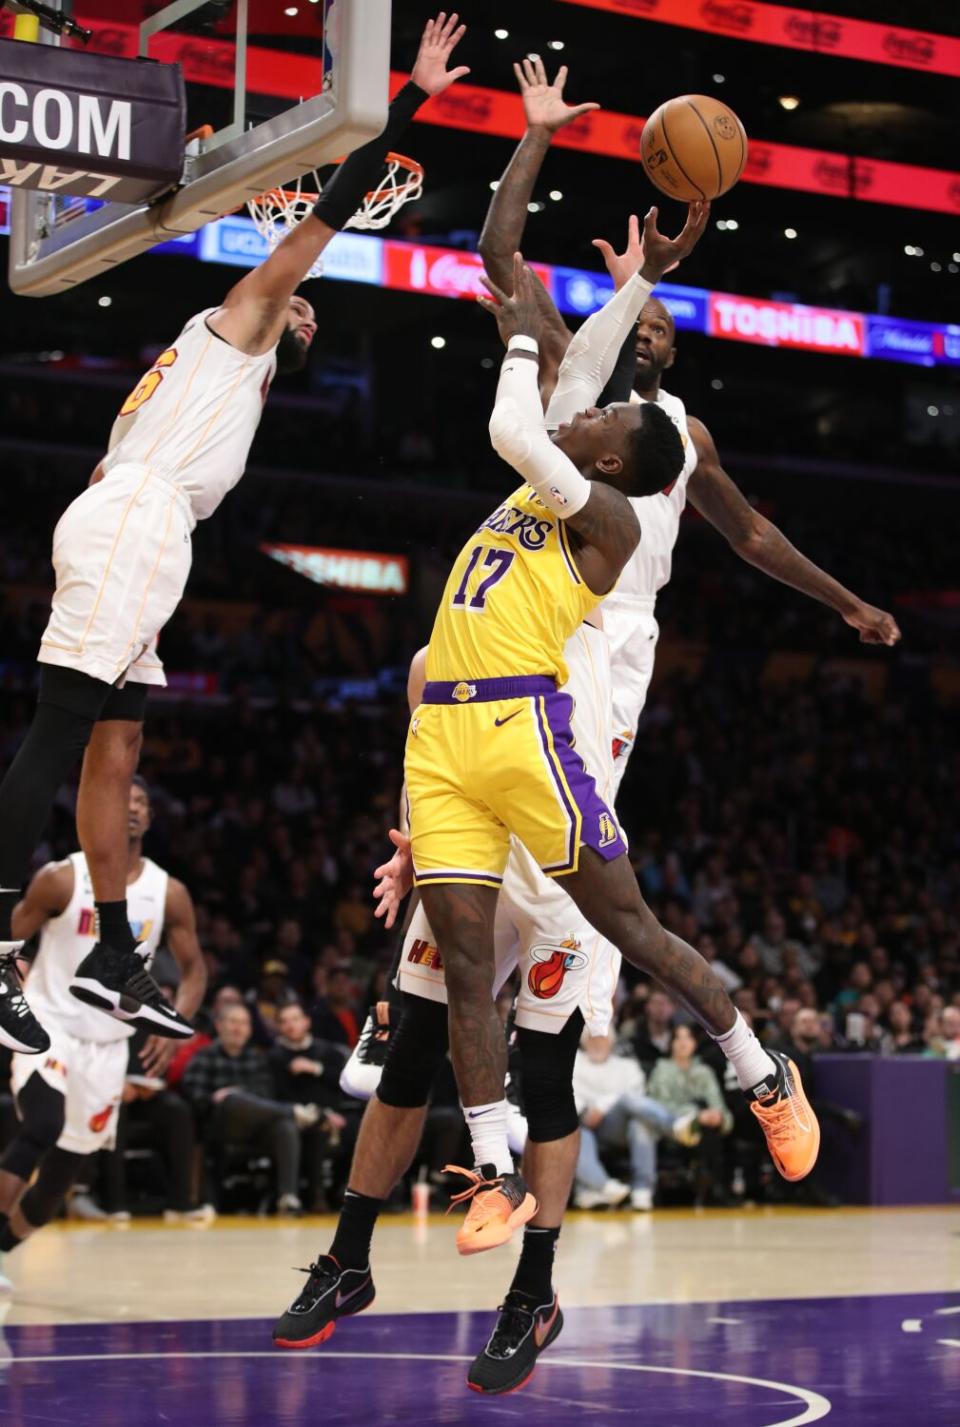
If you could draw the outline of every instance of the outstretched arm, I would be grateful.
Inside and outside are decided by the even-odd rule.
[[[568,73],[566,66],[561,66],[553,82],[549,83],[543,63],[539,55],[530,55],[514,67],[524,106],[526,131],[495,191],[479,241],[479,250],[489,277],[500,287],[508,290],[512,278],[514,253],[520,250],[533,189],[554,134],[584,113],[600,107],[592,102],[572,106],[565,103],[562,96]],[[553,308],[557,323],[566,330],[562,320]]]
[[[207,986],[207,969],[197,934],[195,909],[188,888],[177,879],[169,878],[164,914],[166,942],[182,974],[174,1006],[187,1020],[192,1020],[202,1002]],[[173,1039],[151,1036],[146,1041],[139,1057],[147,1075],[162,1076],[179,1045]]]
[[[266,353],[277,343],[286,325],[289,301],[315,261],[359,207],[365,193],[375,186],[387,154],[396,144],[422,103],[470,71],[463,66],[447,71],[447,61],[467,28],[458,24],[458,15],[441,12],[437,19],[427,22],[410,81],[399,91],[389,107],[387,123],[380,136],[350,154],[327,185],[312,213],[287,235],[267,259],[232,288],[219,311],[210,318],[210,325],[227,341],[250,355]]]
[[[688,427],[698,455],[698,464],[687,484],[687,494],[692,504],[724,537],[736,554],[765,573],[837,611],[848,625],[859,631],[861,642],[893,646],[902,636],[892,615],[867,604],[797,550],[776,526],[751,506],[723,468],[713,439],[704,424],[695,418],[688,418]]]
[[[568,68],[562,65],[551,85],[540,57],[533,54],[514,66],[523,101],[527,129],[494,193],[479,241],[479,249],[487,275],[500,287],[508,291],[512,281],[514,253],[521,248],[533,190],[554,133],[583,114],[600,106],[591,102],[570,107],[562,98]],[[540,386],[545,401],[550,397],[558,368],[572,336],[547,291],[538,280],[536,293],[541,321],[540,354]]]
[[[577,565],[588,587],[598,594],[608,594],[640,538],[640,525],[627,498],[611,487],[587,480],[566,453],[549,438],[540,403],[538,383],[540,321],[532,274],[519,253],[515,255],[511,296],[485,279],[495,301],[481,297],[480,302],[496,316],[501,335],[508,344],[489,427],[492,446],[534,489],[544,505],[578,534]]]
[[[636,216],[630,216],[627,248],[623,255],[612,254],[606,261],[615,265],[616,290],[604,306],[586,320],[568,345],[547,411],[547,424],[553,428],[594,405],[610,378],[626,339],[631,336],[641,311],[659,279],[692,250],[704,232],[710,210],[710,203],[691,203],[683,229],[676,239],[668,239],[657,230],[657,208],[651,208],[645,217],[642,243]]]

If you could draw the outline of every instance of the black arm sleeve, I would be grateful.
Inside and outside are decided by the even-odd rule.
[[[416,112],[429,96],[412,81],[408,81],[390,103],[386,126],[377,137],[348,155],[324,189],[313,210],[316,217],[335,230],[341,230],[357,210],[365,194],[375,188],[386,156],[406,129]]]
[[[632,327],[622,346],[612,373],[597,401],[597,406],[602,408],[613,403],[629,401],[636,369],[635,332]]]

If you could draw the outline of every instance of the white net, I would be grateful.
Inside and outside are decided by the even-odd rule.
[[[314,171],[305,175],[291,187],[273,189],[248,202],[247,207],[252,220],[271,250],[311,212],[322,190],[318,174]],[[403,205],[420,197],[423,186],[423,169],[417,161],[392,153],[387,156],[387,169],[379,187],[366,195],[364,201],[345,227],[363,230],[383,229]],[[311,278],[319,277],[323,270],[322,256],[314,264],[307,275]]]

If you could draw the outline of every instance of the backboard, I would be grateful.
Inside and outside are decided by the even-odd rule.
[[[73,287],[168,239],[195,230],[271,188],[293,182],[303,174],[352,150],[379,132],[385,123],[388,94],[391,0],[73,0],[73,18],[94,32],[89,49],[131,58],[141,55],[182,65],[187,91],[189,121],[181,186],[153,203],[135,206],[12,190],[9,280],[12,289],[22,295],[44,296]],[[51,0],[55,8],[65,8],[64,0]],[[60,43],[48,33],[42,43]]]

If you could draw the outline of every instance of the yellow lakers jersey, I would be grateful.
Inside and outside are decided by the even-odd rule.
[[[559,686],[568,681],[563,649],[570,635],[602,598],[589,589],[577,570],[564,523],[547,508],[528,484],[512,494],[466,543],[452,568],[433,628],[427,655],[427,680],[435,681],[538,675],[554,676]]]

